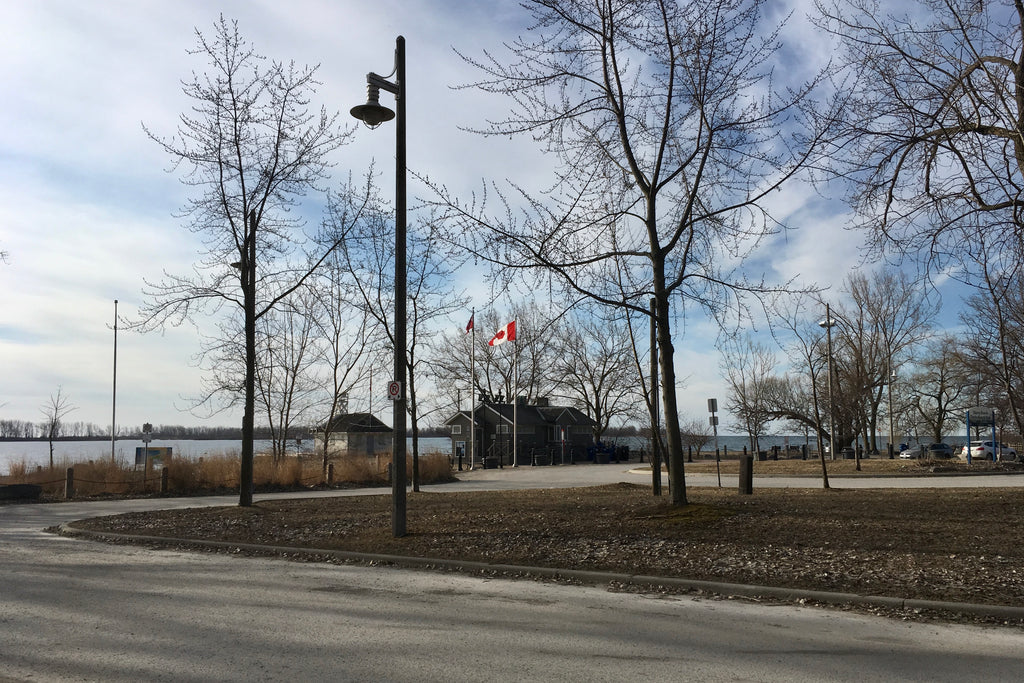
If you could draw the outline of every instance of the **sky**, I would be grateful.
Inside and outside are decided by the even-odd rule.
[[[407,38],[409,167],[463,193],[478,187],[483,177],[507,178],[528,184],[546,176],[551,163],[527,140],[484,139],[460,129],[500,115],[507,104],[497,97],[452,87],[472,80],[474,73],[453,50],[478,55],[525,31],[528,19],[515,0],[391,0],[279,1],[10,0],[0,5],[0,249],[9,256],[0,266],[0,418],[41,421],[41,408],[59,388],[77,408],[67,419],[109,426],[113,412],[114,312],[130,320],[140,307],[145,280],[158,280],[162,271],[185,273],[196,260],[200,245],[175,216],[187,196],[163,151],[143,132],[143,124],[159,134],[173,134],[179,114],[190,106],[179,84],[207,67],[200,56],[190,55],[196,28],[209,34],[219,14],[238,21],[242,35],[267,57],[320,66],[317,102],[342,112],[365,101],[365,73],[392,70],[395,35]],[[119,427],[143,424],[230,425],[241,421],[233,411],[207,417],[187,410],[200,390],[202,375],[195,362],[204,319],[145,335],[120,329],[116,338],[116,420]],[[847,218],[839,202],[823,200],[808,187],[792,187],[775,198],[776,209],[795,229],[776,241],[765,266],[778,274],[798,274],[806,281],[836,286],[857,263],[861,236],[843,229]],[[725,398],[713,325],[688,319],[684,335],[677,338],[678,374],[687,381],[680,394],[683,412],[702,417],[709,397]],[[393,134],[359,128],[352,143],[340,151],[335,177],[360,176],[374,159],[382,171],[384,192],[394,152]],[[829,53],[820,36],[798,27],[799,47],[811,63]],[[798,25],[805,3],[791,4]],[[461,284],[471,285],[476,274],[459,273]]]

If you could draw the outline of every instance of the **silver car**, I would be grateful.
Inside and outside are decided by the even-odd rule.
[[[924,455],[925,451],[924,446],[918,445],[904,450],[899,453],[899,459],[919,459],[926,456]]]

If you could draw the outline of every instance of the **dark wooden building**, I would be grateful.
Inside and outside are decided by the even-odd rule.
[[[520,402],[516,416],[518,457],[515,461],[521,464],[534,464],[538,457],[544,462],[580,460],[584,457],[587,447],[593,444],[594,420],[576,408],[550,405],[546,400],[542,399],[533,405]],[[513,424],[515,408],[511,403],[482,402],[476,406],[475,424],[476,456],[473,462],[480,463],[486,458],[496,458],[500,464],[511,464],[513,460]],[[451,430],[452,452],[456,459],[461,452],[469,463],[470,433],[470,410],[457,412],[444,423]]]

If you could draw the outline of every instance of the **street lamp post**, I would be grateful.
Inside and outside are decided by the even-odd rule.
[[[833,397],[833,358],[831,328],[837,324],[835,320],[831,318],[830,309],[830,305],[826,302],[826,316],[824,320],[819,322],[819,326],[826,329],[827,343],[827,352],[828,380],[827,384],[829,403],[829,420],[830,424],[829,437],[829,442],[832,460],[835,460],[834,404]]]
[[[111,462],[115,462],[116,436],[116,389],[117,367],[117,342],[118,320],[117,316],[118,300],[114,299],[113,354],[113,369],[112,392],[112,411],[111,434]]]
[[[889,380],[887,388],[888,408],[889,435],[888,448],[889,457],[893,458],[895,436],[894,427],[894,422],[892,398],[892,386],[896,377],[896,371],[891,366],[892,361],[890,355],[889,362]]]
[[[372,129],[396,117],[396,196],[394,284],[395,288],[394,337],[394,381],[388,393],[393,400],[392,499],[392,525],[394,538],[406,536],[406,424],[406,311],[407,283],[406,260],[406,113],[405,38],[398,35],[395,50],[394,83],[372,72],[367,75],[367,103],[352,108],[350,113]],[[379,89],[395,94],[396,113],[379,103]]]

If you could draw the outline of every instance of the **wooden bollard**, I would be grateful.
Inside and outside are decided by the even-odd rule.
[[[740,459],[739,482],[739,495],[752,495],[752,485],[753,455],[744,454]]]
[[[64,496],[66,500],[72,499],[74,495],[74,468],[69,466],[66,470],[65,491]]]

